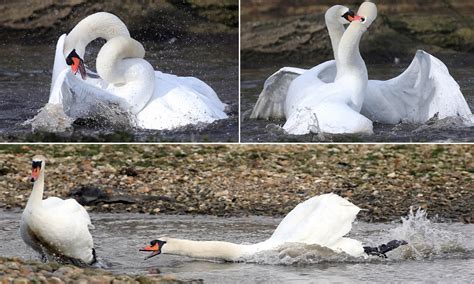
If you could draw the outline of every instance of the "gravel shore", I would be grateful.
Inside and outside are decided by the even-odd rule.
[[[190,281],[188,282],[176,280],[173,276],[153,276],[115,275],[102,269],[84,268],[80,268],[68,265],[61,265],[57,263],[44,263],[29,261],[25,261],[18,258],[6,258],[0,257],[0,279],[1,283],[12,283],[16,284],[37,283],[49,283],[53,284],[70,283],[150,283],[200,283],[200,281]]]
[[[154,214],[205,214],[221,216],[262,215],[284,216],[297,204],[315,195],[330,192],[339,194],[365,210],[360,212],[358,219],[373,222],[397,220],[406,215],[411,206],[427,209],[430,217],[438,216],[440,220],[470,223],[474,221],[472,209],[474,202],[473,178],[474,172],[473,147],[468,145],[210,145],[203,146],[186,145],[4,145],[0,147],[0,209],[24,208],[32,188],[29,178],[30,162],[34,154],[44,154],[48,160],[46,166],[46,187],[44,196],[74,197],[91,212],[136,212]]]

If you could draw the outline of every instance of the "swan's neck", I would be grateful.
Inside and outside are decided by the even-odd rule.
[[[344,25],[336,21],[326,19],[326,24],[330,38],[332,46],[334,57],[336,61],[337,69],[339,69],[338,51],[340,42],[344,34],[345,30]]]
[[[41,206],[42,198],[43,200],[44,182],[44,167],[42,167],[38,178],[34,183],[32,192],[26,206],[26,208],[36,208]]]
[[[127,76],[126,71],[129,66],[123,62],[123,59],[128,58],[143,58],[145,54],[145,51],[142,45],[137,41],[129,37],[115,37],[107,42],[101,49],[97,56],[96,67],[98,73],[101,78],[110,83],[117,84],[126,83],[136,77],[141,78],[140,74],[131,73],[130,75],[135,75],[134,78]]]
[[[126,26],[119,18],[112,14],[103,12],[99,12],[89,16],[80,21],[71,31],[67,36],[65,44],[65,50],[67,53],[75,49],[78,55],[84,60],[84,56],[86,47],[89,43],[98,38],[102,38],[108,41],[112,38],[119,36],[130,36],[129,32]],[[65,54],[66,57],[69,54]]]
[[[170,254],[187,256],[195,258],[214,259],[219,259],[229,261],[236,261],[250,254],[251,245],[241,245],[227,242],[215,241],[196,241],[172,238],[168,238],[162,248],[162,254]]]
[[[339,44],[338,55],[339,64],[338,64],[336,80],[346,75],[356,76],[357,78],[361,79],[366,82],[368,78],[366,67],[364,62],[361,56],[359,48],[359,44],[362,36],[365,31],[365,27],[358,23],[353,22],[345,32]]]

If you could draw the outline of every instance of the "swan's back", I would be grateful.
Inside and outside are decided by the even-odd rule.
[[[268,241],[273,244],[281,244],[287,242],[298,242],[310,244],[317,244],[327,246],[331,246],[340,241],[343,236],[350,232],[354,220],[360,209],[349,201],[335,194],[330,193],[314,197],[296,206],[281,222],[271,237]]]

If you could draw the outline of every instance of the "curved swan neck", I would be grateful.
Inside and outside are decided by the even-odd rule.
[[[365,64],[361,56],[359,48],[359,44],[362,36],[366,30],[366,27],[359,22],[352,22],[351,24],[344,34],[339,45],[338,54],[341,68],[337,69],[337,79],[349,72],[353,74],[358,74],[367,76],[367,72]]]
[[[163,245],[162,250],[162,254],[170,254],[187,256],[196,258],[219,259],[230,261],[235,261],[248,254],[249,246],[236,244],[228,242],[216,241],[196,241],[171,238],[166,238],[166,244]]]
[[[64,48],[64,53],[66,57],[73,49],[76,49],[76,53],[84,60],[84,57],[86,46],[92,41],[98,38],[102,38],[106,40],[119,36],[130,36],[129,32],[125,24],[116,16],[112,14],[104,12],[99,12],[86,17],[77,24],[66,37]]]
[[[34,183],[32,192],[26,206],[26,208],[39,207],[41,206],[41,202],[43,198],[44,184],[44,180],[45,176],[44,171],[44,162],[43,165],[40,171],[39,177],[38,178]]]
[[[339,45],[345,31],[344,25],[337,22],[330,21],[330,22],[326,21],[326,23],[331,42],[334,56],[337,65],[338,59],[338,53]]]
[[[98,73],[101,78],[110,83],[125,83],[129,80],[136,79],[125,76],[127,66],[121,63],[124,58],[143,58],[145,54],[145,51],[141,43],[129,37],[118,36],[109,40],[101,49],[97,55],[96,68]]]

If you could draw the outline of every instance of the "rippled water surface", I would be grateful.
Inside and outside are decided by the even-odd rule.
[[[304,68],[314,67],[306,64],[277,63],[271,65],[267,64],[259,67],[242,68],[241,99],[242,118],[241,131],[241,138],[242,142],[342,142],[470,142],[474,141],[474,127],[466,127],[457,119],[448,119],[437,121],[432,121],[423,125],[394,125],[374,124],[374,135],[370,136],[350,135],[325,135],[325,137],[318,137],[314,135],[306,135],[302,136],[286,135],[281,128],[285,121],[270,121],[249,119],[251,111],[257,100],[266,79],[275,72],[284,66],[288,66]],[[459,84],[469,106],[474,111],[474,61],[474,54],[464,54],[462,55],[440,56],[439,58],[445,63],[451,74]],[[367,64],[369,78],[376,80],[386,80],[399,75],[407,68],[411,59],[404,61],[397,65],[389,64]]]
[[[312,247],[293,247],[292,252],[278,251],[264,253],[245,263],[224,263],[193,259],[180,256],[160,255],[146,261],[144,259],[145,254],[137,250],[151,240],[165,235],[174,237],[198,240],[222,240],[240,243],[252,243],[261,241],[269,237],[279,222],[279,218],[264,217],[224,218],[205,216],[141,215],[137,214],[90,214],[95,228],[92,232],[97,252],[101,262],[107,264],[112,271],[122,273],[154,274],[158,273],[175,275],[180,279],[202,279],[208,282],[234,282],[253,283],[257,281],[286,283],[332,281],[345,282],[357,280],[370,282],[440,281],[470,282],[474,276],[472,269],[474,265],[474,242],[471,237],[474,233],[474,225],[470,225],[455,223],[443,224],[432,223],[421,214],[409,217],[403,224],[399,222],[389,224],[356,222],[350,236],[369,245],[377,245],[396,238],[403,238],[409,240],[409,245],[389,253],[387,260],[375,257],[367,260],[351,258],[339,255],[321,256],[318,250]],[[23,243],[19,234],[19,222],[22,212],[0,211],[0,256],[17,256],[28,259],[37,259],[36,255]]]
[[[29,126],[21,126],[23,122],[35,116],[40,108],[48,102],[56,41],[52,41],[48,44],[30,45],[11,43],[0,45],[0,139],[12,141],[129,141],[218,141],[225,142],[238,140],[238,50],[236,37],[225,36],[225,38],[203,39],[194,39],[187,41],[181,39],[158,43],[146,41],[141,41],[147,53],[145,57],[155,69],[180,76],[194,76],[209,84],[216,92],[222,101],[229,105],[229,118],[209,125],[190,126],[171,131],[129,130],[125,131],[112,127],[86,122],[76,123],[72,132],[61,134],[37,133],[33,135]],[[95,41],[88,48],[86,56],[86,63],[91,69],[95,69],[95,58],[98,51],[103,42]]]

